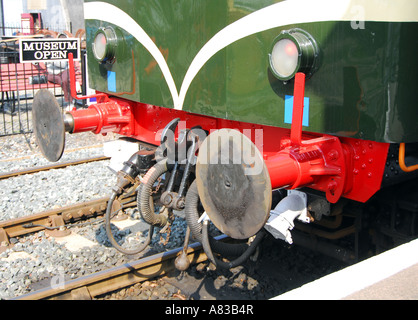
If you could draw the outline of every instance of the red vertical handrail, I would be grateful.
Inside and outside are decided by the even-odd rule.
[[[302,132],[303,114],[304,102],[305,80],[305,73],[298,72],[295,76],[294,90],[293,109],[292,121],[291,130],[291,143],[294,145],[300,145],[301,143]]]
[[[83,100],[91,98],[99,98],[103,97],[103,98],[107,97],[107,95],[103,93],[96,94],[87,96],[77,96],[76,87],[76,82],[75,71],[73,53],[70,52],[68,55],[69,62],[69,66],[70,84],[71,96],[75,99],[79,100]]]

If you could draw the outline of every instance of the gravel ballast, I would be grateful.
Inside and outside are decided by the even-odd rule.
[[[108,160],[94,163],[89,163],[51,171],[44,171],[33,174],[19,176],[7,179],[0,180],[0,196],[2,200],[0,206],[0,220],[21,217],[53,208],[59,206],[65,206],[109,195],[112,185],[116,182],[116,177],[108,167]],[[4,173],[52,164],[40,154],[35,141],[34,135],[28,135],[0,137],[0,172]],[[63,162],[103,155],[103,142],[107,140],[102,136],[83,134],[77,139],[76,135],[68,135],[66,149],[63,156],[59,162]]]

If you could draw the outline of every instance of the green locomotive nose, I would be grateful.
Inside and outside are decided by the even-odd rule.
[[[412,142],[418,139],[418,129],[415,121],[418,111],[414,107],[414,91],[418,84],[416,76],[409,76],[418,73],[418,63],[415,58],[417,47],[417,5],[410,1],[402,1],[404,5],[387,1],[383,4],[367,1],[352,3],[323,0],[319,3],[310,1],[285,1],[274,3],[269,1],[219,0],[193,2],[187,1],[136,1],[134,6],[128,1],[102,1],[98,10],[94,1],[85,1],[85,12],[89,62],[90,86],[98,91],[112,93],[130,92],[129,100],[226,119],[280,127],[291,128],[286,119],[289,109],[286,100],[292,97],[294,74],[299,71],[305,73],[308,78],[305,95],[309,104],[309,118],[304,130],[383,142]],[[296,45],[298,55],[287,55],[279,49],[289,40]],[[137,67],[132,69],[132,53]]]

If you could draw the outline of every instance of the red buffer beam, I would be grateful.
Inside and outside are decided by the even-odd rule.
[[[290,139],[282,139],[281,143],[282,149],[276,154],[269,157],[265,160],[270,176],[272,188],[281,188],[285,187],[293,189],[305,186],[314,186],[322,191],[326,192],[327,200],[333,203],[337,202],[345,190],[346,166],[345,156],[340,141],[337,137],[329,136],[322,136],[303,139],[302,132],[303,109],[305,80],[305,74],[301,73],[297,73],[295,77],[293,114]],[[333,161],[329,161],[331,157]]]
[[[294,189],[306,186],[326,193],[327,200],[332,203],[336,202],[343,196],[358,201],[365,202],[376,192],[380,189],[389,144],[348,138],[343,138],[327,135],[312,136],[302,132],[303,106],[304,97],[305,77],[304,73],[297,73],[295,78],[293,114],[290,138],[283,137],[281,141],[281,150],[275,154],[265,155],[265,160],[270,176],[272,188],[287,188]]]
[[[331,203],[337,202],[342,196],[365,203],[380,187],[388,148],[389,144],[372,142],[349,138],[341,138],[329,135],[309,134],[302,131],[303,107],[305,83],[305,74],[297,73],[295,77],[293,114],[291,130],[280,128],[270,127],[213,118],[181,111],[147,105],[99,93],[95,95],[99,102],[83,110],[74,110],[67,114],[66,127],[71,133],[91,131],[97,134],[101,133],[114,132],[153,144],[158,144],[158,132],[163,129],[164,125],[176,117],[187,123],[187,127],[199,125],[207,131],[230,127],[241,131],[248,128],[262,128],[264,133],[263,141],[277,151],[271,150],[264,152],[264,158],[270,177],[272,188],[294,188],[308,187],[324,192]],[[80,99],[85,99],[90,97],[76,97]]]

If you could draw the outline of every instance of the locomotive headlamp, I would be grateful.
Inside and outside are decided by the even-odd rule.
[[[274,41],[271,53],[269,56],[270,68],[273,74],[280,80],[285,81],[292,79],[298,71],[305,73],[307,77],[310,77],[317,68],[319,60],[319,48],[311,35],[302,29],[292,29],[287,31],[283,31]]]
[[[106,62],[110,63],[114,61],[116,51],[117,43],[117,37],[115,31],[110,26],[105,28],[101,28],[96,32],[92,46],[93,53],[95,58],[101,63],[106,63]]]

